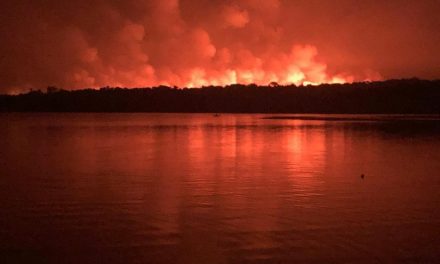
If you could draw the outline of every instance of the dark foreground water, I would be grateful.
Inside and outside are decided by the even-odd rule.
[[[0,263],[282,263],[311,262],[329,263],[414,262],[432,263],[440,261],[440,121],[412,120],[392,117],[322,116],[274,119],[263,119],[261,115],[163,114],[0,114]]]

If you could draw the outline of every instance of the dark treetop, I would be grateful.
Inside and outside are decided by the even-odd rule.
[[[431,81],[415,79],[391,80],[380,82],[368,82],[348,84],[324,84],[317,86],[280,86],[274,82],[267,86],[247,85],[232,85],[224,87],[212,86],[195,89],[180,89],[163,86],[151,88],[134,88],[130,89],[105,87],[98,90],[92,89],[69,91],[52,87],[48,87],[45,93],[39,90],[17,95],[0,95],[0,111],[5,112],[194,112],[265,113],[348,113],[356,114],[367,113],[415,114],[440,114],[440,80]]]

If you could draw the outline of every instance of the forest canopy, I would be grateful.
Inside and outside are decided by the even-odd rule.
[[[440,80],[433,80],[406,79],[375,82],[364,82],[348,84],[324,84],[316,86],[281,86],[276,83],[271,83],[266,86],[248,85],[211,86],[199,88],[182,88],[163,86],[144,88],[136,88],[104,87],[100,89],[86,89],[69,91],[54,87],[48,87],[44,92],[40,90],[32,90],[27,93],[16,95],[0,95],[0,111],[5,112],[197,112],[227,113],[376,113],[427,114],[440,114]]]

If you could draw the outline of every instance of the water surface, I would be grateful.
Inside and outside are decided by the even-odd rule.
[[[158,114],[1,114],[0,119],[0,254],[1,262],[46,263],[270,263],[319,262],[440,262],[440,127],[438,119],[425,117],[355,116],[285,116],[275,119],[270,115]]]

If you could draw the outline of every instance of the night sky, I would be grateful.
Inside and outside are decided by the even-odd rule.
[[[55,0],[14,0],[0,2],[0,93],[14,93],[27,91],[31,88],[42,89],[50,85],[71,89],[108,86],[139,87],[161,85],[198,87],[205,85],[222,85],[236,83],[266,84],[273,81],[283,84],[331,83],[416,77],[430,79],[440,78],[440,0],[398,0],[376,1],[343,0],[335,1],[313,0],[149,0],[77,0],[73,1]]]

